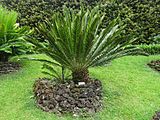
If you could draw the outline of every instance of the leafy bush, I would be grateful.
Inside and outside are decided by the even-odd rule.
[[[95,7],[95,8],[91,10],[87,9],[85,12],[83,6],[78,13],[68,8],[64,8],[63,13],[57,12],[59,13],[54,14],[52,20],[48,21],[44,23],[40,24],[37,30],[45,36],[47,44],[43,44],[36,40],[30,39],[30,42],[36,46],[39,50],[39,51],[44,53],[54,61],[46,61],[51,65],[55,65],[65,67],[63,68],[69,69],[72,73],[72,77],[74,81],[83,81],[87,82],[89,79],[89,73],[88,68],[91,67],[104,65],[117,58],[128,55],[132,55],[140,53],[145,54],[141,50],[133,46],[133,47],[129,46],[135,39],[131,36],[121,37],[121,33],[123,33],[123,29],[124,27],[117,23],[118,19],[114,19],[108,26],[99,33],[99,28],[102,23],[104,16],[99,10],[99,7]],[[51,66],[50,69],[55,68]]]
[[[160,54],[160,44],[151,44],[149,45],[138,45],[138,47],[139,47],[144,50],[144,51],[150,55]]]
[[[154,41],[157,41],[155,42],[160,43],[160,34],[156,36],[154,36]]]
[[[84,4],[90,6],[95,6],[99,2],[104,6],[100,9],[107,14],[106,15],[102,25],[104,29],[109,23],[111,21],[119,16],[121,19],[127,26],[125,29],[127,31],[123,34],[124,36],[127,34],[134,33],[138,38],[136,42],[133,43],[136,44],[148,44],[157,43],[157,42],[156,40],[155,42],[153,37],[159,34],[160,34],[160,22],[159,18],[160,10],[159,11],[160,5],[158,0],[105,0],[84,0]],[[8,7],[6,8],[12,9],[16,11],[21,14],[20,15],[18,21],[21,25],[28,25],[32,27],[35,27],[38,23],[46,20],[46,18],[50,20],[53,13],[53,11],[61,11],[64,4],[73,8],[74,9],[78,9],[80,5],[80,4],[79,0],[2,0],[2,4],[6,6]],[[36,34],[37,38],[41,39],[45,38],[41,35],[37,35],[37,32]]]
[[[108,2],[104,7],[103,11],[105,11],[106,15],[106,20],[105,18],[104,26],[111,20],[117,17],[118,16],[120,16],[121,20],[127,25],[125,34],[124,35],[132,33],[134,33],[138,38],[136,42],[133,44],[151,44],[156,43],[158,42],[153,40],[155,39],[153,37],[159,34],[160,34],[160,19],[157,18],[159,18],[160,10],[160,5],[158,0],[118,0],[114,0],[114,2]]]
[[[62,10],[62,6],[65,4],[67,4],[67,6],[69,6],[75,9],[78,8],[79,8],[80,2],[78,1],[75,2],[75,0],[2,0],[2,4],[4,5],[9,9],[17,11],[19,13],[20,13],[18,20],[18,21],[22,26],[25,25],[33,27],[36,27],[38,23],[43,21],[43,23],[46,19],[50,19],[53,14],[54,11],[57,11]],[[87,5],[92,5],[96,3],[96,0],[86,0],[83,2]],[[67,2],[69,3],[66,3]]]
[[[26,35],[30,34],[29,28],[27,27],[19,27],[16,23],[18,13],[17,15],[17,13],[13,11],[9,11],[0,6],[0,62],[3,62],[8,61],[9,56],[10,56],[18,52],[22,52],[23,50],[24,49],[30,46],[30,45],[25,42],[25,40],[24,40]]]
[[[10,10],[13,10],[18,12],[19,13],[18,20],[17,22],[20,23],[21,26],[25,26],[26,25],[32,27],[30,28],[34,28],[39,24],[37,23],[43,22],[47,19],[51,19],[51,17],[55,11],[61,11],[62,9],[62,7],[65,3],[68,7],[69,6],[74,9],[78,9],[80,5],[80,1],[74,0],[3,0],[0,2]],[[84,4],[86,5],[90,5],[91,6],[97,3],[98,0],[84,0]],[[34,35],[33,36],[42,41],[44,40],[44,36],[39,33],[34,33]]]

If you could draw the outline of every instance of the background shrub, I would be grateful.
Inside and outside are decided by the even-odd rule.
[[[2,0],[2,4],[6,6],[7,6],[8,9],[11,9],[17,11],[19,13],[19,17],[18,21],[23,27],[23,25],[27,25],[32,27],[36,27],[38,23],[46,20],[47,19],[45,18],[50,19],[54,11],[58,11],[62,10],[63,5],[66,4],[66,5],[71,7],[75,9],[79,8],[80,4],[80,2],[75,0]],[[91,6],[95,4],[99,0],[85,0],[84,3],[86,5],[91,5]],[[66,3],[67,2],[69,3]]]
[[[80,4],[79,0],[2,0],[1,3],[9,9],[12,10],[17,11],[19,14],[18,21],[16,22],[20,23],[21,26],[25,26],[26,25],[32,27],[30,28],[35,28],[40,22],[44,22],[47,19],[51,19],[52,16],[54,12],[59,11],[61,11],[64,4],[73,8],[74,9],[78,9],[80,5]],[[88,5],[91,6],[95,5],[99,0],[84,0],[84,4],[88,6]],[[38,39],[43,40],[44,38],[44,36],[39,33],[34,33],[34,37],[36,37]]]
[[[142,48],[144,51],[150,55],[153,55],[160,54],[160,44],[151,44],[149,45],[138,45],[138,47]]]
[[[28,51],[26,50],[31,47],[31,44],[28,44],[25,40],[26,36],[30,34],[31,32],[29,28],[30,27],[24,27],[26,26],[21,27],[20,28],[18,24],[16,24],[18,14],[17,13],[13,11],[9,11],[0,6],[0,62],[4,62],[8,61],[8,58],[13,55]]]
[[[153,38],[159,34],[160,34],[160,19],[158,19],[160,15],[160,7],[159,0],[107,0],[84,0],[85,7],[86,6],[94,6],[98,4],[100,1],[103,7],[100,9],[107,14],[106,15],[102,27],[106,27],[109,23],[111,21],[118,16],[119,16],[126,26],[124,36],[129,34],[131,33],[137,36],[137,41],[133,43],[136,44],[150,44],[157,43],[157,40]],[[18,12],[19,13],[19,17],[18,22],[22,25],[28,25],[32,27],[35,27],[38,23],[46,20],[46,18],[50,19],[53,13],[53,11],[58,11],[62,10],[62,6],[65,4],[75,9],[79,8],[80,4],[80,0],[2,0],[1,4],[6,5],[8,9],[12,9]],[[37,36],[36,32],[36,37],[40,39],[44,39],[45,38],[41,35]]]
[[[137,37],[138,38],[135,44],[148,44],[157,43],[157,41],[155,41],[154,36],[158,36],[156,35],[160,34],[160,18],[159,20],[160,14],[160,7],[159,0],[120,0],[116,0],[113,2],[106,2],[108,3],[104,6],[103,11],[105,11],[106,15],[106,20],[105,18],[104,26],[111,20],[118,16],[119,15],[121,19],[126,25],[126,31],[124,35],[132,33],[134,33]]]

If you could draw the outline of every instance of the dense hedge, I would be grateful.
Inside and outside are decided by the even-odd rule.
[[[34,28],[41,22],[43,22],[47,19],[45,18],[49,19],[51,18],[53,13],[57,11],[61,11],[64,4],[75,9],[79,8],[80,4],[79,0],[2,0],[1,3],[9,9],[11,9],[18,12],[19,13],[19,17],[17,22],[22,26],[26,25],[32,27],[30,28]],[[101,1],[99,0],[84,0],[83,4],[85,4],[85,6],[92,6],[96,4],[97,4],[98,1]],[[35,37],[42,40],[44,39],[43,35],[38,34],[40,33],[35,33],[34,36]]]
[[[62,10],[63,5],[66,4],[66,5],[71,7],[75,9],[79,7],[80,3],[79,1],[75,2],[75,0],[2,0],[2,4],[6,6],[7,6],[8,9],[11,9],[17,11],[19,13],[19,17],[18,21],[20,24],[21,25],[27,25],[33,27],[34,27],[40,22],[45,21],[46,17],[48,19],[50,19],[54,11],[57,11]],[[86,5],[92,5],[96,4],[98,0],[85,0],[84,3]],[[68,5],[67,3],[68,1]]]
[[[119,16],[126,26],[124,35],[127,35],[131,33],[137,36],[138,40],[134,43],[137,44],[144,44],[142,43],[148,44],[157,43],[156,39],[152,39],[159,34],[160,34],[160,18],[159,20],[160,14],[160,1],[158,0],[110,0],[115,2],[109,2],[109,0],[83,0],[85,5],[94,6],[100,2],[102,3],[102,11],[106,13],[105,21],[103,23],[103,27],[106,27],[110,21],[118,16]],[[21,25],[28,25],[32,27],[34,27],[40,22],[45,21],[46,18],[51,18],[53,11],[57,11],[61,10],[63,5],[66,4],[71,7],[75,9],[79,8],[80,3],[79,1],[81,0],[2,0],[2,4],[6,6],[10,9],[12,9],[20,13],[18,21]]]
[[[138,37],[137,41],[134,43],[139,44],[144,44],[142,43],[150,44],[155,43],[158,41],[154,41],[154,36],[160,34],[160,1],[158,0],[115,0],[115,1],[106,5],[104,10],[107,16],[106,15],[106,20],[105,24],[107,24],[107,20],[108,22],[112,19],[118,16],[119,15],[122,21],[127,25],[126,27],[126,31],[124,35],[128,34],[133,33]]]
[[[138,45],[138,47],[139,47],[144,50],[144,51],[150,55],[153,55],[160,54],[160,44],[152,44],[148,45]]]
[[[124,3],[125,4],[132,9],[133,13],[133,17],[131,19],[137,26],[136,32],[139,37],[140,35],[139,39],[141,39],[140,43],[146,43],[148,44],[153,41],[153,42],[157,42],[155,41],[154,41],[153,37],[160,33],[160,1],[158,0],[129,0],[125,0]]]

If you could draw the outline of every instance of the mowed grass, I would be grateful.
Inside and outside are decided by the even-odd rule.
[[[47,113],[37,108],[32,97],[33,96],[32,89],[35,80],[39,78],[44,76],[41,72],[41,68],[42,64],[40,62],[26,61],[21,61],[23,68],[18,72],[0,76],[0,120],[84,120],[82,119],[89,120],[150,120],[154,113],[156,111],[160,109],[160,73],[157,72],[149,68],[146,64],[152,60],[160,59],[160,55],[152,56],[147,57],[141,56],[131,56],[125,57],[115,60],[111,64],[106,67],[101,67],[91,68],[90,71],[91,76],[101,80],[103,84],[104,92],[104,107],[102,111],[96,114],[92,117],[84,118],[75,118],[68,115],[62,116],[58,116],[51,113]],[[39,57],[46,57],[43,55],[33,55]]]

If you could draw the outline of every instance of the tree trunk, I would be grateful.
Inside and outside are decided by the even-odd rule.
[[[88,82],[90,78],[89,77],[89,71],[87,70],[82,70],[80,71],[73,71],[72,74],[72,78],[75,83],[82,82],[86,82],[87,83]]]
[[[0,52],[0,62],[8,62],[9,58],[9,54],[5,52]]]

